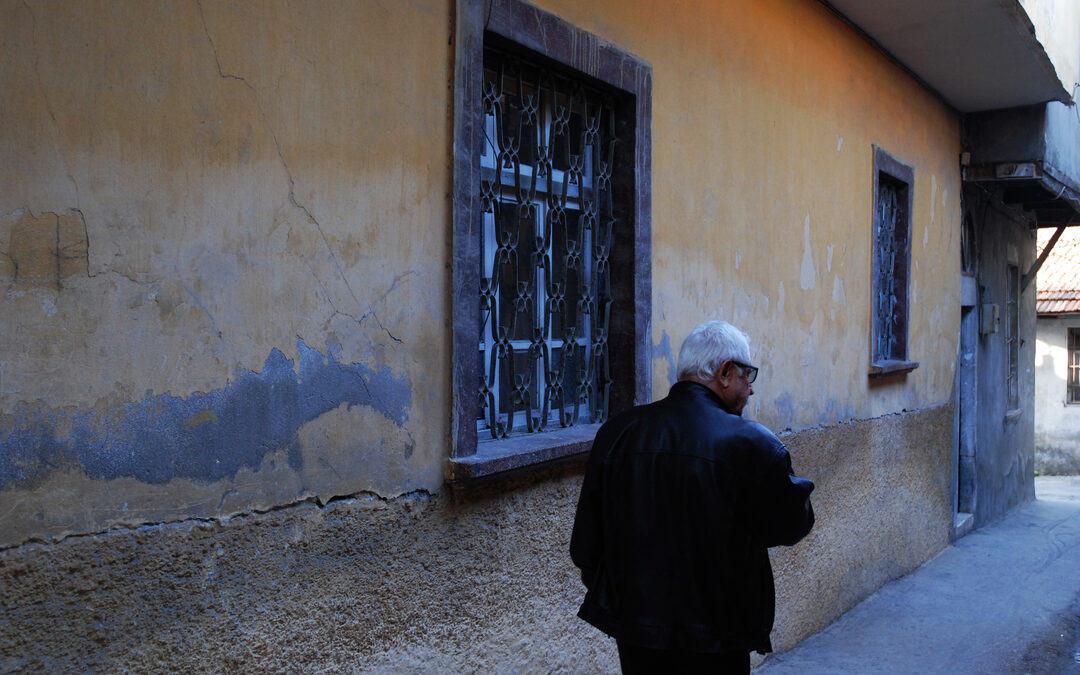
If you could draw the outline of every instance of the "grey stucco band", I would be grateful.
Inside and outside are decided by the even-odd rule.
[[[362,364],[340,364],[332,346],[327,357],[298,339],[299,368],[278,349],[271,350],[261,372],[240,371],[223,389],[183,397],[161,394],[90,410],[25,410],[12,416],[5,426],[12,431],[0,439],[0,489],[31,488],[52,471],[78,465],[93,479],[134,478],[145,483],[164,484],[177,477],[207,482],[234,477],[242,467],[257,469],[266,454],[286,449],[290,466],[298,471],[303,463],[297,435],[301,426],[340,406],[368,405],[403,428],[412,402],[409,383],[385,368],[378,372]]]

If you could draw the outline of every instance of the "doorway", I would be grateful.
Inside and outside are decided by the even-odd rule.
[[[957,448],[954,538],[959,538],[970,532],[974,525],[974,516],[977,500],[976,480],[975,476],[977,443],[977,354],[979,331],[979,319],[976,302],[972,299],[962,305],[959,353],[957,373]],[[975,286],[974,277],[964,277],[965,285]],[[966,300],[978,293],[961,293]]]

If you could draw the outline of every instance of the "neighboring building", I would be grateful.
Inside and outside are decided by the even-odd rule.
[[[1037,282],[1037,324],[1035,396],[1035,471],[1044,474],[1080,474],[1080,228],[1068,228],[1056,242],[1038,273]],[[1038,244],[1040,251],[1046,249],[1053,232],[1041,229]]]
[[[1070,99],[1080,63],[1080,10],[1072,2],[876,1],[767,0],[686,4],[630,0],[443,0],[298,4],[286,1],[88,2],[2,1],[0,167],[0,341],[0,670],[260,670],[605,671],[616,667],[614,644],[573,616],[584,590],[566,553],[584,456],[597,425],[614,411],[667,394],[680,341],[699,321],[722,317],[747,330],[761,374],[746,414],[781,432],[799,473],[815,480],[816,530],[795,548],[775,551],[778,650],[818,631],[870,593],[1033,494],[1034,291],[1024,286],[1036,257],[1031,227],[1074,220],[1079,172]],[[1003,130],[1023,154],[1008,157]]]
[[[1036,259],[1036,233],[1044,228],[1063,233],[1080,220],[1080,127],[1075,108],[1055,102],[968,115],[964,124],[970,156],[965,157],[964,241],[966,270],[971,269],[961,327],[961,349],[957,385],[960,458],[957,474],[960,512],[973,512],[976,525],[999,516],[1019,500],[1034,497],[1033,476],[1035,469],[1035,279],[1044,258]],[[1063,24],[1073,28],[1072,45],[1077,43],[1074,21]]]

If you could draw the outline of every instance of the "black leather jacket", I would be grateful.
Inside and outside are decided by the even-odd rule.
[[[809,532],[815,520],[809,498],[813,482],[793,475],[788,451],[775,435],[759,424],[728,413],[719,398],[709,388],[691,381],[676,382],[667,398],[623,413],[602,425],[593,444],[578,505],[569,552],[588,590],[578,616],[617,639],[654,649],[682,649],[699,652],[770,651],[775,595],[767,547],[795,544]]]

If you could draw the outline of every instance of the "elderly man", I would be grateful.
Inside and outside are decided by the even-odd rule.
[[[793,474],[788,450],[770,430],[741,416],[759,369],[751,364],[748,337],[728,323],[713,320],[697,327],[685,340],[678,355],[678,381],[665,399],[615,415],[597,433],[588,462],[571,541],[571,558],[580,569],[587,592],[578,616],[616,639],[623,672],[749,672],[749,652],[770,652],[775,596],[767,547],[795,544],[809,532],[815,520],[809,497],[814,483]]]

